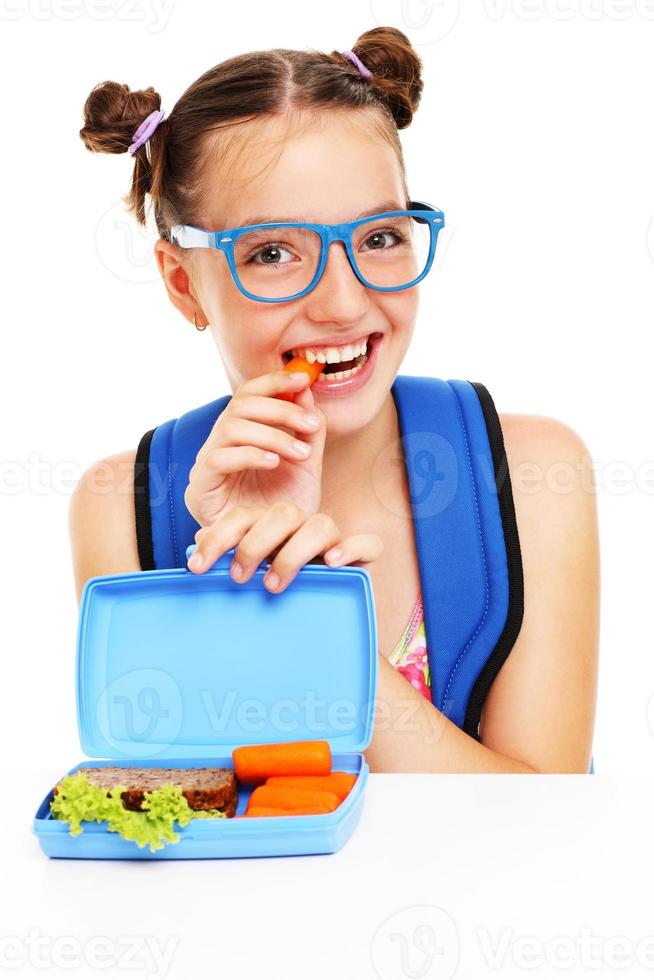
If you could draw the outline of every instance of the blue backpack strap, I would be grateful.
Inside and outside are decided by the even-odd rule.
[[[415,536],[422,590],[433,703],[460,727],[477,738],[482,704],[520,629],[523,610],[522,566],[510,482],[499,422],[490,397],[483,385],[470,382],[398,375],[391,390],[396,403],[413,510]],[[191,468],[199,450],[232,396],[225,396],[148,431],[139,442],[135,471],[135,500],[138,549],[142,568],[173,568],[186,566],[186,550],[199,526],[185,506],[183,498]]]
[[[450,720],[477,739],[482,705],[492,683],[513,646],[521,625],[524,606],[522,564],[511,487],[500,425],[491,397],[483,385],[462,380],[443,380],[426,377],[398,376],[393,386],[402,437],[414,519],[414,531],[420,572],[433,702]]]
[[[135,461],[134,484],[137,545],[142,570],[186,567],[186,548],[192,543],[199,526],[184,504],[184,493],[188,484],[189,473],[200,449],[208,437],[215,422],[231,399],[229,394],[188,412],[176,419],[172,419],[145,433],[139,443]]]

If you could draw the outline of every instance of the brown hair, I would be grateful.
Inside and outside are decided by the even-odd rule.
[[[406,193],[406,174],[398,130],[409,127],[423,91],[422,62],[405,34],[393,27],[377,27],[362,34],[351,49],[372,73],[372,78],[362,77],[354,63],[337,51],[274,49],[247,53],[226,60],[201,75],[182,95],[148,141],[135,152],[131,192],[122,200],[140,224],[146,225],[145,196],[149,192],[160,237],[170,241],[169,228],[174,224],[198,224],[196,216],[202,197],[202,179],[206,160],[205,140],[222,131],[214,152],[222,152],[230,142],[221,135],[231,127],[295,110],[315,113],[327,108],[369,110],[379,134],[390,142],[397,154]],[[127,85],[106,80],[93,88],[84,105],[84,125],[79,134],[87,149],[94,152],[127,153],[135,130],[149,113],[161,108],[161,98],[154,88],[132,91]]]

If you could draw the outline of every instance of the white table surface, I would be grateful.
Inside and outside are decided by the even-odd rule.
[[[581,776],[370,774],[361,821],[342,850],[332,855],[288,858],[133,862],[52,860],[43,855],[30,827],[38,802],[60,773],[30,771],[3,776],[1,817],[0,975],[94,978],[264,978],[268,980],[337,980],[503,977],[652,977],[654,968],[653,855],[654,796],[651,777]]]

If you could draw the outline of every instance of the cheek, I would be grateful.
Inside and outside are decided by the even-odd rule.
[[[417,286],[412,289],[394,294],[387,294],[379,305],[386,320],[392,328],[397,340],[408,343],[413,333],[419,302],[419,292]]]
[[[263,305],[255,304],[242,297],[243,302],[234,301],[229,309],[221,309],[219,318],[213,321],[215,341],[231,382],[237,386],[247,380],[280,369],[282,365],[281,351],[288,331],[288,323],[280,320],[279,313]]]

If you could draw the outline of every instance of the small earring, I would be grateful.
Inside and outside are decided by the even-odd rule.
[[[194,313],[192,318],[193,320],[193,324],[196,329],[196,330],[201,331],[205,330],[207,325],[203,326],[198,326],[196,322],[196,314]]]

